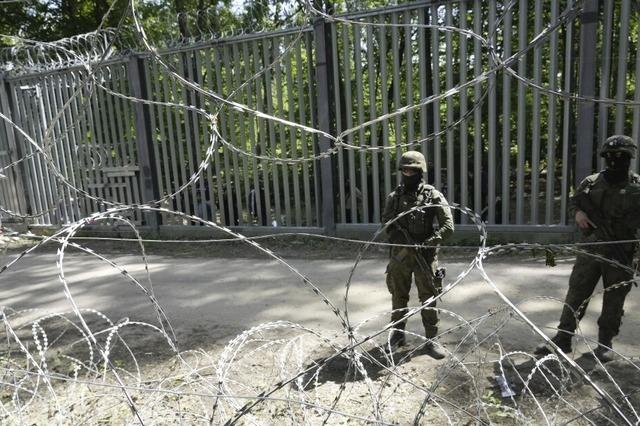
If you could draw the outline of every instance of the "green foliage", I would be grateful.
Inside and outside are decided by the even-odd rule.
[[[44,41],[52,41],[96,30],[101,24],[104,16],[113,5],[113,9],[102,27],[116,26],[120,18],[128,7],[128,2],[124,0],[47,0],[45,1],[32,1],[11,3],[2,6],[2,13],[0,13],[0,33],[6,36],[16,36],[33,40]],[[0,41],[0,46],[9,46],[15,44],[15,40],[4,36]]]
[[[152,40],[185,39],[196,39],[213,35],[223,35],[236,32],[240,30],[247,31],[267,30],[278,28],[288,23],[303,24],[301,19],[292,22],[293,17],[302,10],[302,4],[296,1],[254,0],[245,0],[241,8],[232,0],[135,0],[136,13],[142,18],[142,25]],[[32,0],[1,5],[0,24],[0,46],[13,46],[16,42],[15,37],[47,42],[94,31],[99,28],[118,27],[120,23],[131,24],[130,0]]]

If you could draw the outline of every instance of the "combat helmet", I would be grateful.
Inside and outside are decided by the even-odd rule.
[[[420,169],[423,173],[427,171],[426,163],[425,158],[421,152],[415,151],[407,151],[401,156],[399,164],[399,170],[402,170],[404,168]]]
[[[602,146],[600,152],[600,156],[605,157],[607,153],[611,153],[620,152],[627,153],[631,158],[635,158],[637,147],[635,141],[631,137],[623,135],[613,135],[606,139]]]

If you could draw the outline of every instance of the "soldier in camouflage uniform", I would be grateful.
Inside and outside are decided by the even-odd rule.
[[[453,233],[454,228],[452,215],[447,202],[443,195],[433,187],[423,182],[423,176],[426,171],[426,163],[423,155],[416,151],[408,151],[401,156],[399,169],[402,173],[401,184],[387,197],[382,220],[386,222],[417,206],[433,204],[420,210],[416,210],[398,219],[386,229],[390,242],[396,244],[421,244],[434,247],[428,248],[392,247],[386,273],[386,284],[392,296],[392,322],[396,322],[407,313],[401,309],[408,305],[412,276],[414,276],[419,298],[421,303],[438,294],[441,288],[442,276],[436,276],[437,266],[437,245]],[[426,309],[421,312],[426,337],[430,339],[437,335],[437,312],[432,309]],[[390,340],[392,350],[405,344],[404,331],[406,320],[396,325]],[[446,355],[428,340],[423,351],[434,358],[439,360]],[[438,221],[439,229],[434,229],[434,219]],[[428,306],[435,307],[435,301]]]
[[[607,167],[604,171],[591,175],[584,179],[570,199],[570,215],[574,216],[578,227],[584,232],[586,242],[625,240],[634,239],[640,225],[639,217],[640,205],[640,176],[630,171],[631,159],[635,157],[637,148],[634,140],[626,136],[616,135],[608,138],[603,145],[600,155],[605,158]],[[599,320],[598,345],[593,355],[603,362],[613,359],[612,340],[619,332],[625,299],[630,289],[630,284],[615,286],[619,282],[631,280],[634,274],[614,265],[584,254],[579,254],[573,268],[557,334],[551,339],[563,352],[568,353],[572,351],[571,341],[579,320],[583,317],[589,300],[600,277],[602,277],[605,290],[603,297],[602,311]],[[611,244],[590,246],[589,251],[631,267],[635,247],[634,243]],[[535,354],[541,356],[551,353],[551,349],[543,344],[536,349]]]

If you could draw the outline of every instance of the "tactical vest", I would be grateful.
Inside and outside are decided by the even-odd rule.
[[[629,182],[625,184],[615,185],[609,184],[601,173],[589,176],[589,182],[585,190],[588,194],[594,206],[600,210],[607,227],[612,230],[614,239],[634,239],[636,231],[640,228],[640,176],[634,173],[630,174]]]
[[[421,242],[433,234],[433,223],[436,210],[432,207],[426,207],[426,208],[415,210],[403,216],[396,221],[396,226],[402,234],[406,232],[412,241],[406,241],[410,243]],[[426,205],[433,202],[433,193],[434,187],[421,183],[416,192],[405,192],[403,187],[399,186],[394,193],[393,201],[393,209],[394,217],[417,206]],[[399,236],[403,241],[407,238],[403,235]]]

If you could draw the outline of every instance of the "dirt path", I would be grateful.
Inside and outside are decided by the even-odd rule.
[[[346,283],[355,261],[337,249],[337,260],[309,253],[309,247],[296,252],[302,256],[286,257],[287,266],[267,257],[234,250],[207,251],[197,258],[192,253],[164,247],[148,256],[153,293],[175,331],[180,351],[202,348],[215,361],[225,357],[223,348],[230,343],[241,353],[259,353],[258,357],[240,357],[229,364],[235,383],[270,376],[278,362],[261,348],[243,341],[233,340],[247,330],[269,322],[286,321],[348,346],[341,320],[308,285],[312,282],[354,327],[367,320],[357,331],[360,336],[370,335],[383,328],[388,320],[389,296],[384,283],[385,260],[383,251],[374,251],[359,263],[353,274],[345,306]],[[518,418],[509,404],[496,397],[495,383],[486,379],[494,374],[490,361],[502,351],[530,351],[540,340],[520,319],[503,310],[504,304],[477,270],[473,270],[443,297],[440,341],[466,367],[461,370],[446,361],[437,362],[419,353],[409,352],[421,344],[421,325],[418,317],[410,318],[408,330],[414,333],[404,354],[409,357],[394,372],[405,380],[397,384],[373,359],[363,365],[379,388],[376,400],[384,406],[383,417],[402,423],[414,420],[424,401],[424,391],[416,392],[407,382],[431,385],[439,381],[449,404],[453,404],[459,391],[472,376],[484,384],[461,392],[485,405],[502,407],[496,413],[508,422]],[[127,320],[161,325],[149,297],[112,266],[89,255],[70,252],[64,256],[63,269],[73,301],[80,309],[95,309],[116,323]],[[542,328],[556,326],[560,304],[539,297],[563,298],[572,263],[571,259],[559,259],[556,267],[545,266],[544,260],[526,256],[487,258],[484,268],[497,287],[533,321]],[[45,252],[27,256],[1,276],[0,295],[5,311],[35,309],[39,311],[20,315],[20,324],[46,313],[67,312],[73,308],[58,277],[55,252]],[[155,376],[166,374],[172,359],[167,343],[142,333],[129,335],[134,339],[133,349],[141,352],[136,361]],[[340,358],[330,361],[314,379],[316,400],[321,406],[330,406],[332,398],[343,394],[339,384],[350,368]],[[627,356],[638,357],[637,341],[640,328],[634,326],[640,319],[634,290],[626,306],[625,324],[615,346]],[[150,289],[140,255],[124,255],[117,247],[103,250],[106,256]],[[290,353],[305,354],[300,369],[311,360],[322,360],[334,353],[325,343],[308,338],[296,340],[301,347]],[[311,415],[288,410],[273,404],[265,404],[252,413],[268,419]],[[596,322],[602,296],[596,296],[581,327],[586,337],[596,338]],[[442,256],[447,267],[449,283],[465,271],[474,256],[459,256],[448,261]],[[371,409],[360,409],[356,397],[351,394],[338,404],[339,411],[371,417]],[[260,339],[275,341],[296,333],[290,326],[259,331]],[[347,380],[349,392],[371,393],[371,384],[358,380]],[[440,421],[445,409],[425,411],[423,420]],[[127,417],[102,408],[114,420]],[[523,405],[515,412],[522,414],[533,408]],[[9,253],[2,258],[3,265],[15,255]],[[374,341],[384,344],[385,332]],[[575,358],[587,349],[579,345]],[[306,284],[290,267],[308,279]],[[323,416],[316,411],[313,418],[312,423]],[[240,393],[256,391],[242,386]],[[458,420],[470,419],[458,411]],[[405,407],[399,402],[404,399],[412,402]],[[390,386],[395,396],[384,394]],[[414,289],[412,304],[416,304],[417,296]],[[485,394],[476,395],[479,387]]]

